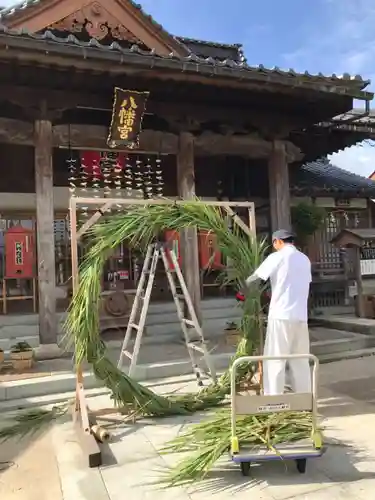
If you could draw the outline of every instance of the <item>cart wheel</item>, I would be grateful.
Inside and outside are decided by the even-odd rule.
[[[300,474],[305,473],[306,469],[307,461],[307,459],[297,459],[296,462],[297,469]]]
[[[244,476],[248,476],[250,475],[250,471],[251,463],[249,462],[240,462],[240,466],[242,475]]]

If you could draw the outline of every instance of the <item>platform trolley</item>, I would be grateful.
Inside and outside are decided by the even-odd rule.
[[[232,460],[240,465],[242,474],[247,477],[250,473],[250,467],[252,463],[274,460],[294,460],[300,473],[305,473],[307,459],[320,457],[326,451],[318,425],[317,400],[317,379],[319,368],[319,360],[313,355],[286,355],[277,357],[257,356],[247,356],[236,359],[231,368],[231,448],[230,453]],[[301,358],[306,359],[313,363],[312,374],[312,391],[308,393],[290,393],[269,396],[263,395],[245,395],[237,393],[236,386],[236,375],[239,366],[246,363],[250,364],[268,361],[287,361]],[[277,444],[272,450],[266,446],[250,446],[245,443],[240,443],[236,434],[236,419],[238,415],[263,415],[269,413],[294,412],[307,411],[312,413],[312,430],[311,439],[289,443]]]

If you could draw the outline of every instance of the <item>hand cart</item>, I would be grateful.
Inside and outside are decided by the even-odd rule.
[[[231,457],[234,462],[240,464],[242,474],[247,477],[250,473],[250,466],[252,462],[257,462],[275,460],[295,460],[298,472],[305,473],[307,459],[320,457],[325,451],[322,441],[322,436],[318,428],[317,397],[317,378],[319,363],[318,359],[312,355],[286,355],[277,357],[255,356],[247,356],[236,359],[231,368]],[[236,393],[236,375],[239,365],[246,363],[252,363],[276,360],[291,360],[305,358],[313,362],[312,377],[312,391],[308,393],[290,393],[279,395],[244,395]],[[245,443],[239,443],[236,433],[236,415],[263,415],[269,413],[294,412],[310,411],[312,415],[312,430],[311,439],[289,443],[278,444],[271,448],[264,445],[247,447]]]

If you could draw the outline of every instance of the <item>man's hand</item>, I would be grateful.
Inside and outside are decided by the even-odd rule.
[[[247,288],[249,288],[259,283],[258,282],[262,280],[254,273],[249,277],[246,279],[245,284]]]

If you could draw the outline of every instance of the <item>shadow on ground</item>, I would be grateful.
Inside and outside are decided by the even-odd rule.
[[[48,425],[43,431],[27,436],[19,436],[0,442],[0,475],[7,471],[10,468],[16,466],[18,457],[24,454],[43,434],[49,430]],[[5,418],[3,416],[0,420],[0,429],[14,425],[14,419],[13,421],[10,415]]]
[[[351,483],[367,479],[375,479],[375,466],[374,459],[369,457],[361,450],[346,446],[340,443],[329,444],[326,454],[319,458],[308,460],[306,474],[297,473],[295,463],[291,461],[278,461],[253,464],[251,468],[251,477],[242,476],[238,465],[223,461],[216,469],[212,471],[204,481],[194,487],[194,492],[218,493],[224,491],[231,495],[246,489],[256,488],[276,487],[287,487],[291,485],[299,487],[315,485],[318,489],[322,484],[327,485],[341,483]],[[373,462],[372,470],[361,470],[362,461]]]

